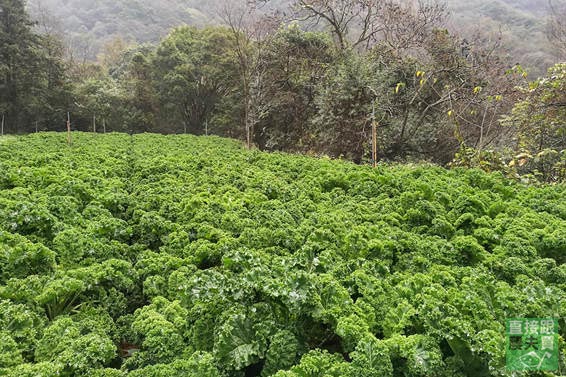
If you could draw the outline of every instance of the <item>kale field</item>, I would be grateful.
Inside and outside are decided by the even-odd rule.
[[[318,377],[441,376],[511,376],[505,365],[505,319],[560,317],[560,373],[565,371],[566,263],[566,187],[562,185],[530,187],[475,170],[450,170],[424,165],[383,165],[375,169],[345,162],[244,150],[238,142],[214,137],[74,133],[72,147],[66,146],[66,134],[44,133],[0,139],[0,376],[189,377],[243,376]]]

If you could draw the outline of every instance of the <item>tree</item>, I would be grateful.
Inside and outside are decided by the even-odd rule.
[[[106,43],[103,47],[102,52],[97,55],[97,63],[107,71],[111,76],[117,70],[123,68],[124,62],[125,53],[130,47],[122,38],[118,37]]]
[[[25,10],[25,3],[20,0],[1,0],[0,5],[0,110],[5,116],[7,129],[12,132],[24,132],[33,130],[37,121],[42,121],[46,123],[54,119],[54,112],[65,106],[67,99],[64,92],[64,88],[66,84],[65,69],[62,59],[62,48],[60,42],[53,36],[36,34],[33,30],[34,23],[30,19]]]
[[[37,37],[32,31],[33,24],[25,11],[25,3],[20,0],[1,0],[0,5],[0,72],[1,76],[0,83],[0,101],[2,109],[6,114],[6,118],[11,131],[17,131],[25,120],[26,105],[30,100],[28,96],[32,90],[34,81],[33,72],[30,68],[37,65],[39,61],[39,56],[34,48],[40,43]]]
[[[125,91],[118,81],[110,78],[98,79],[90,78],[76,84],[73,91],[74,105],[72,109],[74,115],[74,119],[73,123],[76,129],[83,131],[93,131],[93,122],[98,121],[98,131],[106,130],[115,132],[119,131],[123,132],[130,131],[126,119],[132,114],[128,107],[128,99],[131,94]]]
[[[382,153],[386,158],[395,159],[411,157],[445,163],[449,162],[462,143],[481,150],[487,147],[503,145],[510,129],[500,126],[499,117],[509,110],[517,96],[514,87],[520,82],[521,76],[504,74],[509,65],[497,55],[497,45],[486,45],[479,38],[467,43],[444,29],[438,29],[428,32],[418,50],[409,55],[396,53],[395,48],[386,43],[378,45],[372,52],[372,58],[379,63],[379,69],[387,72],[378,89],[378,108],[383,114],[380,137],[384,149]]]
[[[354,53],[344,54],[332,64],[324,78],[317,87],[315,102],[317,110],[316,114],[311,120],[311,126],[315,135],[313,142],[317,151],[327,153],[335,157],[344,157],[360,163],[366,152],[370,135],[370,124],[374,94],[371,88],[372,84],[384,79],[381,72],[365,57]],[[386,94],[380,91],[379,96]]]
[[[266,36],[275,28],[268,18],[261,14],[253,4],[247,3],[242,6],[230,1],[225,1],[218,12],[221,19],[228,27],[231,32],[232,38],[233,52],[236,57],[243,95],[241,107],[243,111],[243,122],[246,135],[247,148],[250,148],[255,139],[255,130],[259,116],[258,111],[265,66],[262,63],[262,57]]]
[[[522,88],[526,95],[525,99],[516,103],[511,114],[503,119],[504,124],[515,129],[518,134],[518,143],[515,150],[519,153],[511,163],[512,166],[519,166],[522,173],[534,173],[537,179],[549,182],[566,180],[566,63],[561,63],[550,68],[546,77],[537,80]]]
[[[500,148],[511,139],[510,129],[500,124],[500,118],[510,110],[518,97],[517,87],[525,78],[527,73],[518,66],[516,72],[507,74],[509,62],[498,53],[501,48],[501,38],[497,38],[493,41],[486,40],[485,36],[477,35],[463,40],[443,32],[435,32],[427,45],[427,51],[432,58],[433,74],[427,81],[440,83],[444,86],[436,87],[444,104],[442,109],[456,128],[454,141],[476,149],[478,153],[487,148]],[[443,135],[442,139],[450,138],[450,135]]]
[[[441,23],[446,15],[444,6],[435,2],[418,2],[416,7],[409,3],[391,0],[296,0],[295,7],[298,18],[303,21],[312,21],[313,25],[324,24],[333,36],[337,47],[342,50],[349,48],[367,49],[379,41],[386,41],[400,48],[409,48],[415,43],[419,43],[427,30]]]
[[[438,29],[442,29],[445,25],[448,13],[445,3],[434,0],[430,1],[403,1],[387,0],[383,2],[379,16],[380,27],[381,29],[377,41],[384,43],[390,47],[398,54],[414,54],[426,44],[432,32]]]
[[[305,151],[313,148],[314,136],[310,129],[309,121],[316,113],[315,98],[318,86],[325,76],[329,65],[334,59],[332,41],[323,33],[301,31],[298,25],[294,24],[288,27],[282,26],[280,30],[266,42],[260,68],[264,75],[259,113],[258,126],[259,131],[256,139],[261,148],[272,150],[294,150]]]
[[[127,71],[120,83],[128,94],[128,100],[127,102],[130,116],[126,123],[130,124],[129,129],[139,132],[149,132],[156,129],[156,116],[158,112],[157,96],[152,76],[153,70],[150,54],[146,54],[142,51],[138,51],[133,54],[128,65]]]
[[[46,34],[48,35],[41,35],[41,49],[42,53],[41,70],[42,79],[34,83],[39,86],[36,93],[36,100],[41,101],[39,106],[36,107],[34,117],[37,126],[43,123],[43,129],[49,130],[60,129],[58,127],[64,124],[65,114],[71,106],[72,101],[71,94],[73,85],[69,79],[68,74],[68,63],[64,57],[64,47],[60,38],[55,35]]]
[[[334,38],[338,48],[345,49],[350,46],[355,47],[359,45],[366,44],[376,37],[376,34],[380,31],[378,17],[381,0],[372,0],[368,1],[360,0],[349,1],[343,0],[299,0],[294,4],[302,21],[307,21],[311,20],[316,24],[323,22],[328,27]],[[361,29],[356,33],[351,29]]]
[[[222,98],[234,92],[240,87],[238,77],[239,77],[236,59],[232,54],[233,48],[231,34],[227,29],[217,27],[200,30],[192,27],[181,27],[176,29],[165,39],[161,43],[157,49],[154,62],[158,94],[165,111],[171,110],[170,121],[180,121],[183,125],[183,131],[195,134],[203,134],[205,130],[205,124],[214,114]]]

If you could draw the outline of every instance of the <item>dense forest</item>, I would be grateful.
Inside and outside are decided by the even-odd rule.
[[[211,134],[241,139],[263,150],[282,150],[345,158],[360,163],[370,161],[371,122],[378,122],[378,156],[382,161],[425,161],[462,166],[480,166],[487,170],[502,170],[510,176],[524,175],[546,181],[561,180],[565,174],[565,64],[556,64],[540,80],[528,74],[528,70],[510,59],[504,36],[475,30],[463,35],[450,31],[450,23],[458,22],[444,3],[421,2],[321,0],[280,3],[261,1],[241,5],[236,2],[215,3],[216,26],[181,26],[173,29],[156,44],[136,44],[126,37],[110,39],[101,48],[95,61],[80,55],[60,37],[46,10],[33,21],[23,0],[2,0],[0,39],[0,110],[3,133],[22,133],[46,130],[64,130],[68,118],[74,130]],[[512,8],[517,12],[534,14],[559,63],[564,56],[565,4],[554,3],[547,9],[536,2],[518,2]],[[181,21],[182,13],[172,12],[170,16],[151,15],[140,1],[127,3],[98,4],[96,10],[128,19],[119,6],[137,14],[142,24],[152,24],[151,17],[164,21],[162,30]],[[187,12],[196,17],[213,12],[208,9]],[[80,9],[91,16],[95,9],[86,5]],[[187,9],[196,9],[203,4],[187,2]],[[101,35],[114,35],[100,23]],[[113,22],[117,34],[122,35],[119,21]],[[510,12],[489,11],[502,16]],[[510,2],[497,5],[511,7]]]

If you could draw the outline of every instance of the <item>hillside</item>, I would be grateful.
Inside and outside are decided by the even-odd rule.
[[[475,170],[446,170],[435,166],[381,165],[376,169],[339,161],[244,150],[237,141],[212,137],[73,133],[73,146],[66,146],[66,134],[43,133],[0,140],[0,375],[17,376],[218,376],[335,377],[384,376],[501,376],[505,371],[505,319],[561,317],[561,337],[565,338],[566,296],[566,186],[528,187]]]
[[[37,18],[46,12],[54,23],[59,24],[61,33],[68,37],[74,50],[91,58],[95,57],[105,43],[118,36],[128,41],[147,42],[156,42],[168,33],[172,27],[186,24],[193,25],[201,25],[209,23],[215,18],[219,1],[177,0],[158,1],[138,0],[119,1],[103,0],[94,1],[74,0],[29,0],[29,9]],[[492,35],[501,29],[510,55],[515,59],[528,67],[534,68],[534,73],[539,75],[555,61],[544,34],[547,0],[524,0],[520,1],[506,0],[448,0],[447,3],[452,13],[451,27],[461,33],[467,33],[478,29]],[[275,6],[282,3],[273,2]]]
[[[80,55],[84,54],[89,58],[94,58],[107,43],[118,37],[130,42],[149,43],[156,43],[173,28],[185,24],[201,26],[208,22],[208,15],[213,11],[206,8],[207,14],[201,12],[197,6],[201,1],[167,0],[157,2],[148,0],[132,0],[124,1],[102,0],[95,1],[85,0],[28,0],[28,8],[33,17],[37,19],[46,18],[49,23],[58,25],[55,30],[65,36],[74,51]]]
[[[452,11],[451,16],[451,27],[463,33],[479,30],[493,37],[497,37],[500,31],[503,37],[503,44],[510,57],[531,70],[534,76],[544,74],[546,68],[556,62],[556,58],[553,54],[552,47],[548,41],[545,33],[548,5],[547,0],[525,0],[521,1],[507,0],[474,0],[470,1],[456,0],[447,0]]]

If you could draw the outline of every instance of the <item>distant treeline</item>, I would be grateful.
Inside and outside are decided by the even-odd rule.
[[[445,164],[479,166],[487,170],[503,170],[508,174],[531,173],[540,180],[555,181],[566,175],[564,150],[566,146],[566,65],[556,65],[546,78],[529,83],[524,69],[504,59],[498,42],[487,42],[479,35],[462,39],[446,31],[446,8],[434,2],[407,5],[402,2],[372,0],[296,1],[292,15],[267,14],[252,7],[227,6],[218,13],[225,26],[204,28],[182,27],[175,29],[156,46],[130,45],[118,39],[108,44],[96,62],[78,61],[65,55],[61,41],[49,34],[38,34],[21,0],[0,0],[0,111],[4,133],[24,133],[47,130],[64,130],[69,113],[73,130],[212,134],[241,139],[262,149],[322,154],[366,163],[370,157],[372,120],[378,123],[378,156],[380,160],[415,161],[424,160]],[[559,28],[562,13],[557,12],[553,38],[559,48],[565,42]]]

